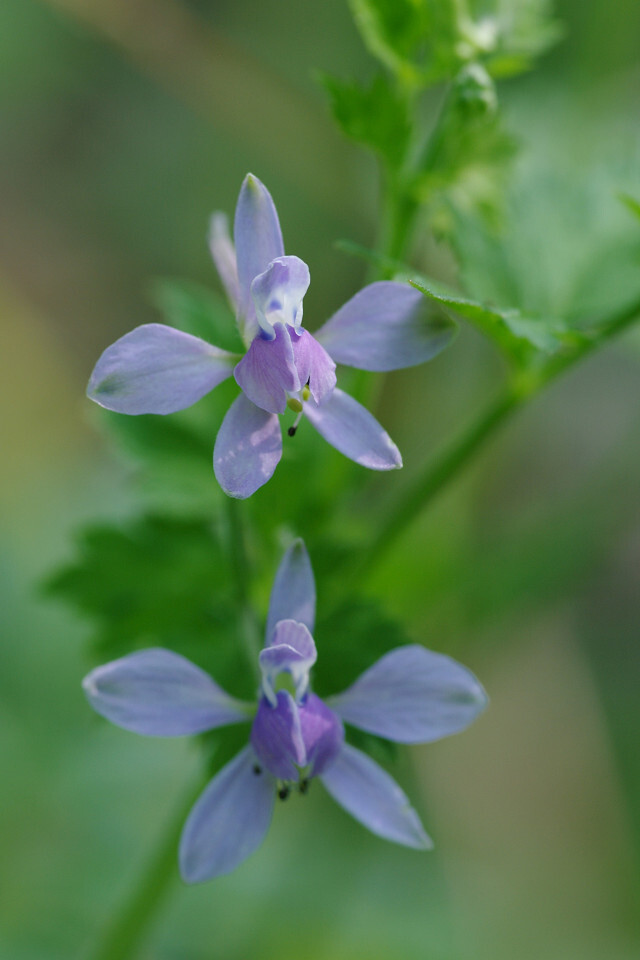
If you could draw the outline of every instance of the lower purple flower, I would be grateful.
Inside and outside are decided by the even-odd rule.
[[[343,722],[399,743],[429,742],[457,732],[469,725],[486,706],[487,698],[480,684],[470,672],[450,658],[416,645],[400,647],[383,656],[343,693],[323,701],[310,690],[310,672],[317,655],[312,633],[315,619],[315,585],[309,558],[302,541],[297,541],[287,550],[277,573],[270,600],[266,644],[259,657],[262,678],[257,706],[233,699],[202,670],[178,654],[162,649],[141,650],[93,670],[84,680],[85,693],[96,711],[123,728],[147,735],[174,736],[198,733],[239,722],[252,722],[248,745],[212,779],[194,806],[185,824],[180,845],[180,869],[187,883],[204,881],[232,871],[260,845],[270,825],[276,796],[285,799],[294,788],[303,795],[317,777],[334,799],[372,832],[384,838],[420,850],[433,846],[414,810],[398,784],[366,754],[345,742]]]

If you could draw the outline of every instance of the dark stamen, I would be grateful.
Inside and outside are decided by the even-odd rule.
[[[303,779],[299,785],[299,790],[300,794],[305,795],[308,793],[309,787],[309,779]]]
[[[288,435],[288,436],[292,437],[296,434],[297,428],[296,426],[290,426],[287,431]]]
[[[282,786],[278,791],[278,795],[279,799],[284,801],[289,797],[290,789],[288,786]]]
[[[262,772],[262,768],[257,764],[256,763],[253,767],[253,773],[256,775],[261,775]]]

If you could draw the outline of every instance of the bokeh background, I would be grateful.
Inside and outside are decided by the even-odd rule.
[[[95,720],[78,686],[89,665],[89,624],[43,595],[40,584],[74,554],[73,532],[86,518],[125,518],[137,508],[128,467],[105,445],[83,392],[98,352],[133,325],[158,318],[145,294],[151,278],[165,274],[217,285],[205,243],[208,215],[215,207],[231,211],[247,169],[264,179],[276,199],[287,243],[313,270],[304,313],[312,328],[360,287],[366,267],[333,246],[339,237],[371,245],[378,213],[374,163],[333,128],[315,72],[366,78],[372,69],[343,0],[2,0],[0,7],[0,328],[1,334],[0,611],[0,957],[4,960],[65,960],[84,957],[126,898],[171,817],[194,782],[199,758],[189,743],[139,739]],[[369,587],[420,642],[452,652],[475,671],[491,694],[491,710],[465,735],[403,754],[394,772],[409,789],[437,846],[423,856],[379,841],[352,822],[320,792],[280,810],[264,848],[230,877],[190,890],[175,879],[140,956],[152,960],[302,956],[310,960],[635,960],[640,954],[640,590],[640,338],[633,332],[568,375],[517,417],[400,541]],[[596,311],[628,302],[640,291],[640,225],[616,197],[619,190],[640,196],[640,8],[634,0],[558,0],[565,37],[533,72],[501,86],[501,102],[521,148],[507,192],[500,271],[488,253],[493,238],[471,237],[464,280],[472,293],[544,312]],[[410,473],[484,402],[503,372],[490,347],[465,328],[452,348],[427,367],[386,378],[376,412],[400,446]],[[416,253],[424,269],[455,283],[455,264],[447,250],[432,243]]]

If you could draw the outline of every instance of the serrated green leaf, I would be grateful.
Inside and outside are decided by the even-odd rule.
[[[174,514],[213,516],[224,496],[214,477],[212,463],[213,440],[216,426],[222,417],[212,418],[212,428],[208,432],[194,429],[191,418],[180,414],[169,417],[161,417],[150,415],[131,417],[100,410],[100,422],[122,453],[127,463],[133,466],[134,479],[149,508]]]
[[[457,21],[456,4],[451,0],[349,0],[353,15],[364,42],[371,53],[407,87],[417,89],[447,78],[454,72],[459,62],[457,47],[459,36]]]
[[[400,167],[407,153],[411,132],[411,126],[406,99],[400,97],[386,77],[380,73],[367,89],[356,83],[345,82],[326,75],[321,79],[330,97],[333,114],[345,134],[350,138],[371,148],[383,156],[392,168]]]
[[[93,653],[100,662],[113,659],[139,648],[154,646],[166,647],[188,657],[210,673],[233,694],[250,698],[253,693],[253,676],[242,656],[233,587],[230,581],[229,564],[211,524],[205,520],[186,520],[149,515],[121,527],[97,525],[86,528],[79,538],[77,558],[51,578],[46,586],[47,592],[68,602],[89,619],[93,628]]]
[[[203,339],[223,349],[242,354],[245,350],[232,313],[223,299],[206,287],[193,281],[170,278],[157,278],[149,285],[149,296],[153,304],[159,309],[167,323]]]
[[[564,336],[567,332],[564,322],[556,318],[537,317],[525,314],[516,309],[501,309],[489,304],[471,300],[453,294],[449,295],[438,292],[431,286],[415,279],[410,282],[424,294],[449,309],[464,317],[497,342],[512,356],[521,356],[518,341],[523,341],[538,351],[549,354],[556,352],[565,341]]]

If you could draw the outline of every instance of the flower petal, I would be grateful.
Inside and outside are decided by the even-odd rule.
[[[344,742],[344,728],[338,716],[315,694],[309,693],[303,703],[299,705],[299,714],[302,736],[304,742],[306,754],[306,761],[310,768],[310,777],[322,774],[327,766],[332,763],[340,751]]]
[[[315,620],[316,594],[314,577],[308,553],[302,539],[296,539],[285,553],[277,571],[270,598],[266,632],[266,644],[270,643],[277,621],[290,619],[306,625],[310,632],[314,630]]]
[[[335,364],[327,352],[308,331],[301,329],[290,334],[298,376],[301,386],[308,383],[311,395],[318,405],[333,391],[336,384]]]
[[[182,833],[179,856],[181,873],[187,883],[197,883],[231,872],[257,849],[264,839],[272,818],[275,795],[275,782],[267,770],[255,773],[256,758],[252,748],[247,746],[217,774],[205,789],[190,813]]]
[[[344,721],[376,735],[398,742],[407,743],[430,742],[460,731],[474,721],[487,705],[487,697],[482,687],[473,674],[448,656],[430,651],[419,645],[410,645],[393,650],[384,656],[358,678],[353,685],[341,694],[327,700],[330,705]]]
[[[275,206],[269,192],[257,177],[249,173],[243,182],[236,207],[234,229],[239,288],[239,320],[245,341],[250,342],[256,334],[258,327],[253,299],[251,295],[251,284],[255,277],[264,272],[273,260],[284,255],[284,248],[280,226]]]
[[[279,420],[275,414],[269,414],[253,404],[241,393],[230,407],[217,434],[214,450],[214,469],[217,480],[228,495],[240,499],[246,499],[270,479],[282,455],[282,440]]]
[[[259,661],[262,677],[262,685],[265,695],[272,705],[276,703],[275,682],[280,673],[288,672],[293,680],[297,702],[307,690],[309,679],[309,672],[317,658],[316,646],[312,636],[305,625],[289,619],[280,621],[276,625],[271,638],[271,645],[267,646],[260,652]]]
[[[434,308],[419,291],[405,284],[389,281],[380,281],[367,286],[353,297],[314,334],[337,363],[370,371],[387,371],[416,365],[431,359],[450,343],[456,332],[456,326],[442,311]]]
[[[104,351],[93,370],[87,390],[88,397],[109,410],[127,414],[168,414],[190,406],[231,375],[237,357],[198,338],[162,324],[153,323],[138,327],[118,340]]]
[[[268,334],[272,331],[274,324],[279,322],[296,327],[300,325],[303,314],[303,299],[310,282],[309,268],[306,263],[296,256],[283,256],[272,261],[264,272],[255,277],[251,284],[251,292],[255,307],[257,320],[263,330]]]
[[[425,832],[418,816],[401,788],[383,769],[364,753],[345,743],[334,761],[320,777],[327,790],[340,805],[375,834],[397,843],[420,849],[432,848],[432,842]]]
[[[261,697],[251,731],[251,743],[259,759],[273,776],[285,780],[298,780],[298,768],[306,765],[306,750],[301,728],[298,706],[288,691],[280,690],[277,695],[276,703],[273,705]]]
[[[294,392],[301,389],[294,361],[294,355],[289,333],[281,322],[274,326],[272,339],[268,339],[259,333],[252,342],[248,351],[235,368],[234,375],[236,381],[251,402],[262,409],[272,413],[284,413],[287,402],[287,392]]]
[[[238,311],[238,277],[235,250],[230,237],[227,216],[221,212],[216,212],[211,216],[209,234],[209,248],[218,273],[228,298],[234,310]]]
[[[384,429],[366,409],[346,393],[336,388],[320,407],[312,399],[304,404],[304,412],[318,432],[332,445],[347,457],[370,469],[385,470],[400,468],[402,464],[402,459],[398,449]]]
[[[133,653],[95,669],[83,680],[83,688],[92,707],[100,714],[119,726],[140,734],[168,737],[199,733],[221,726],[251,720],[250,708],[230,696],[215,683],[209,675],[185,658],[171,651],[159,648],[152,648]]]

